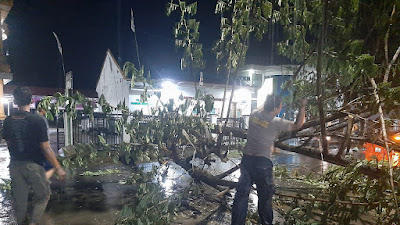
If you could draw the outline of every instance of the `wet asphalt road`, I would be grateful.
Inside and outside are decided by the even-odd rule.
[[[130,174],[130,170],[129,166],[121,165],[109,165],[103,164],[95,168],[91,168],[91,171],[110,169],[118,169],[122,173],[95,177],[78,176],[86,170],[79,171],[74,175],[70,175],[66,182],[61,184],[55,179],[52,184],[53,196],[49,203],[48,209],[44,217],[46,225],[84,225],[113,224],[118,217],[119,212],[124,204],[132,200],[131,197],[133,192],[132,187],[118,183],[121,180],[127,179]],[[296,154],[281,151],[273,154],[272,160],[274,164],[285,165],[289,170],[297,170],[301,173],[307,173],[311,171],[319,172],[323,169],[326,170],[329,164],[307,157]],[[188,182],[188,178],[180,169],[171,165],[168,174],[169,178],[165,181],[164,186],[167,192],[174,190],[174,185],[182,185]],[[9,159],[8,151],[4,143],[0,145],[0,179],[9,179],[9,173],[8,169]],[[10,201],[5,201],[2,195],[0,199],[3,203],[0,210],[0,224],[12,224],[13,219],[11,205]],[[218,174],[225,171],[239,163],[241,159],[234,159],[225,163],[220,162],[218,158],[216,162],[207,168],[212,174]],[[239,170],[226,179],[237,180],[240,174]],[[250,197],[253,202],[257,203],[257,196],[253,193]],[[287,185],[287,183],[279,183],[276,185]]]

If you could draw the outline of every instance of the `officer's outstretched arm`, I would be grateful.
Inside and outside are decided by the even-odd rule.
[[[301,128],[305,121],[305,108],[307,101],[308,100],[304,99],[301,101],[301,105],[296,119],[295,123],[291,124],[289,128],[289,131],[292,131],[297,130]]]

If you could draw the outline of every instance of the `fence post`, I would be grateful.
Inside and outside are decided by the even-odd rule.
[[[126,128],[124,125],[122,128],[122,141],[126,143],[129,143],[130,141],[130,135],[126,133]],[[128,120],[132,119],[128,117]]]

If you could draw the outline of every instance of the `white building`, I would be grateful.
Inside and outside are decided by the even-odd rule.
[[[111,106],[116,107],[120,102],[124,101],[131,111],[136,110],[142,110],[146,114],[150,114],[151,107],[156,107],[158,99],[154,95],[146,102],[141,102],[140,96],[143,92],[143,87],[139,86],[131,87],[131,81],[123,72],[110,50],[107,50],[100,75],[97,83],[96,90],[99,96],[104,95],[105,99],[109,102]],[[195,93],[194,82],[185,82],[169,80],[157,80],[153,88],[148,91],[149,94],[154,94],[154,92],[161,92],[161,101],[167,103],[170,99],[174,99],[176,103],[179,101],[179,97],[182,95],[184,99],[194,99]],[[237,90],[234,98],[231,116],[238,117],[242,115],[249,115],[251,111],[250,106],[241,104],[244,99],[249,99],[251,96],[251,87],[246,87],[246,90]],[[220,115],[222,108],[222,102],[224,87],[222,84],[213,84],[205,83],[197,88],[205,94],[211,94],[214,96],[215,100],[214,108],[212,113]],[[227,91],[226,102],[226,106],[229,101],[232,86],[229,86]]]
[[[239,79],[241,84],[236,86],[230,113],[230,117],[236,118],[248,115],[256,108],[262,105],[267,95],[273,93],[280,93],[282,83],[289,78],[297,67],[292,65],[286,66],[269,66],[247,65],[239,71]],[[144,114],[149,115],[151,107],[157,107],[158,99],[154,94],[146,102],[142,102],[140,97],[143,92],[143,86],[137,85],[131,88],[131,81],[123,72],[111,52],[107,50],[106,55],[96,88],[99,98],[102,94],[112,106],[116,107],[118,103],[124,101],[131,111],[136,110],[143,110]],[[163,103],[167,103],[170,99],[174,99],[174,103],[179,103],[180,95],[185,99],[193,99],[195,95],[195,82],[167,80],[169,79],[156,80],[154,86],[148,90],[149,95],[159,92]],[[196,83],[198,89],[205,94],[211,94],[215,97],[214,108],[211,113],[219,117],[222,109],[222,102],[225,84],[202,83],[202,85]],[[231,94],[232,86],[228,86],[225,103],[224,114],[226,117],[229,100]]]
[[[246,86],[250,86],[254,88],[254,92],[252,94],[252,110],[256,108],[261,106],[264,102],[267,95],[272,94],[281,94],[282,89],[281,87],[283,83],[290,79],[294,71],[299,67],[296,65],[284,65],[268,66],[254,65],[250,64],[245,66],[239,71],[239,75],[242,85]]]
[[[130,80],[126,77],[110,50],[107,50],[100,75],[96,87],[96,91],[98,94],[99,99],[101,95],[104,95],[105,99],[109,102],[111,106],[116,107],[118,103],[124,101],[127,105],[129,102]]]
[[[154,91],[161,93],[161,101],[165,103],[169,101],[170,99],[174,99],[174,102],[181,103],[180,97],[183,97],[183,100],[188,99],[194,99],[195,95],[195,85],[197,85],[197,89],[201,91],[204,95],[211,94],[214,98],[214,107],[211,113],[220,116],[222,108],[223,97],[225,85],[223,84],[204,83],[201,85],[198,83],[183,81],[177,81],[165,79],[160,80],[156,80],[154,86],[155,87]],[[253,91],[251,87],[239,87],[239,89],[236,89],[234,95],[232,103],[230,117],[237,118],[251,113],[251,107],[248,103],[248,101],[251,97],[251,92]],[[232,86],[228,86],[225,101],[224,115],[226,116],[229,101],[232,89]],[[139,101],[140,97],[140,92],[131,92],[131,96],[135,96],[134,100]],[[154,98],[149,101],[149,106],[155,106],[157,100],[158,99]]]

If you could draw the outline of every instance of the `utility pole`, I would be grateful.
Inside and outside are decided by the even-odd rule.
[[[65,94],[68,98],[69,94],[69,89],[72,89],[72,72],[68,72],[68,78],[65,72],[65,68],[64,63],[62,46],[58,37],[54,31],[53,34],[57,42],[58,49],[61,57],[62,69],[63,75],[63,79],[61,80],[65,80]],[[71,145],[73,144],[72,133],[72,118],[64,111],[63,117],[64,119],[64,130],[65,142],[65,146]],[[58,119],[58,115],[56,115],[57,121],[56,119],[57,129],[57,144],[59,145],[59,134]],[[60,85],[62,89],[62,83]]]
[[[139,54],[138,45],[136,35],[136,30],[134,22],[134,14],[132,8],[131,10],[131,29],[133,33],[134,37],[135,45],[136,49],[136,53],[138,64],[139,70],[141,67],[141,66]]]
[[[73,136],[72,121],[72,117],[65,112],[64,113],[64,126],[65,144],[66,146],[71,145],[73,145]],[[73,85],[73,75],[72,71],[68,71],[70,72],[66,73],[65,80],[65,95],[66,97],[70,96],[71,93],[72,95]]]
[[[117,59],[119,65],[121,65],[122,61],[121,46],[121,0],[117,0],[117,46],[118,50]]]

